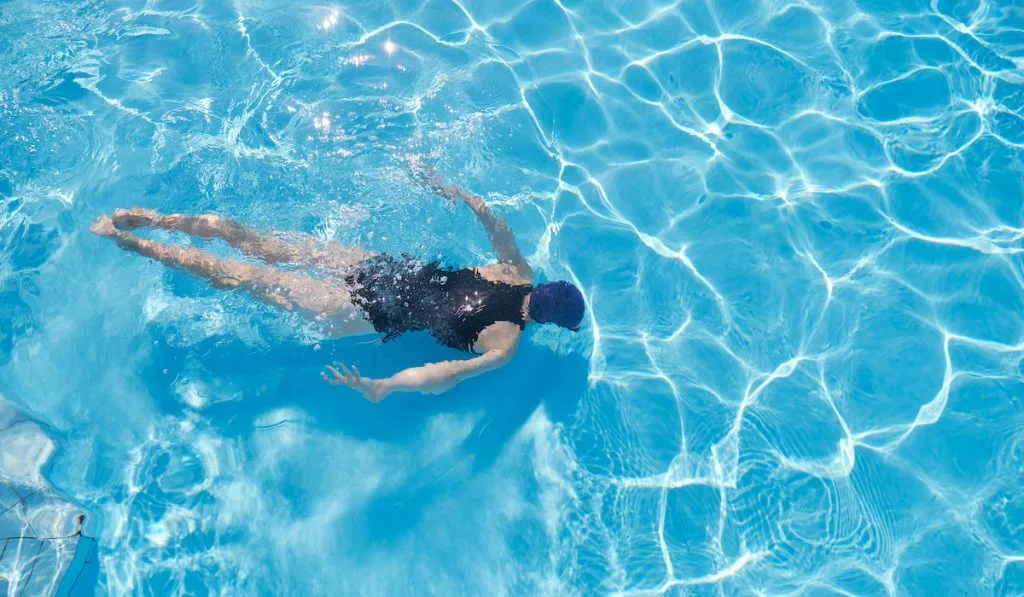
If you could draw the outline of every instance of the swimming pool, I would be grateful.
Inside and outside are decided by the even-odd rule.
[[[77,594],[513,595],[608,594],[735,595],[1015,595],[1024,593],[1024,214],[1021,206],[1024,147],[1024,10],[1010,0],[621,1],[617,0],[368,0],[333,4],[192,0],[6,1],[0,4],[0,389],[4,402],[0,454],[0,484],[43,492],[49,501],[4,512],[64,534],[78,510],[97,549]],[[591,307],[581,333],[531,330],[512,364],[439,396],[397,395],[376,406],[318,379],[323,364],[343,360],[374,376],[455,354],[420,336],[386,343],[325,338],[314,325],[119,251],[86,231],[95,216],[135,204],[170,212],[216,212],[260,227],[299,231],[347,244],[474,265],[493,258],[473,217],[420,190],[405,175],[407,157],[417,155],[484,198],[510,222],[540,276],[578,280]],[[24,589],[32,552],[0,559],[0,584],[11,594]],[[65,575],[72,556],[65,550],[47,571]]]

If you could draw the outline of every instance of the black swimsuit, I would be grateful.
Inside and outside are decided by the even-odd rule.
[[[485,280],[474,269],[446,269],[436,262],[423,264],[407,255],[400,259],[384,254],[363,259],[354,274],[345,277],[352,290],[353,302],[362,308],[376,330],[385,334],[384,341],[388,341],[407,331],[426,330],[442,344],[462,351],[473,352],[473,346],[482,330],[494,323],[501,321],[513,323],[523,329],[526,323],[521,309],[525,298],[532,290],[532,285],[513,285]]]

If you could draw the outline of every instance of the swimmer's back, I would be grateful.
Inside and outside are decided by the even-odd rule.
[[[346,277],[354,302],[362,308],[376,331],[385,334],[384,341],[388,341],[408,331],[427,331],[445,346],[468,352],[474,352],[473,346],[484,329],[497,322],[509,322],[523,329],[526,324],[522,305],[533,288],[531,284],[508,283],[486,279],[473,269],[451,269],[434,262],[424,264],[409,256],[398,258],[385,254],[376,254],[361,261],[355,272]]]

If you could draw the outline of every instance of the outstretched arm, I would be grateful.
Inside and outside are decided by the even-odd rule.
[[[388,378],[376,380],[362,377],[356,367],[349,368],[341,364],[344,375],[332,366],[326,366],[327,372],[321,372],[323,379],[333,385],[344,385],[360,391],[370,402],[379,402],[391,393],[401,391],[437,394],[447,391],[461,381],[500,367],[509,361],[512,355],[513,349],[492,350],[472,359],[460,361],[446,361],[405,369]]]
[[[463,190],[460,186],[444,183],[432,167],[421,163],[414,163],[410,166],[413,175],[416,179],[439,195],[454,201],[461,200],[471,208],[487,232],[497,254],[500,262],[512,264],[523,277],[532,278],[532,271],[522,254],[507,223],[493,215],[482,198]]]

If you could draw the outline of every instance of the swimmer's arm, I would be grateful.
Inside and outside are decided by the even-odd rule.
[[[437,194],[451,200],[462,200],[471,208],[487,232],[500,261],[512,264],[524,278],[532,279],[532,270],[517,245],[511,230],[505,221],[494,216],[482,198],[466,191],[459,186],[443,182],[432,167],[422,164],[412,164],[411,168],[415,177]]]
[[[333,385],[344,385],[359,391],[368,400],[375,403],[381,401],[390,394],[396,392],[418,392],[426,394],[437,394],[445,392],[464,380],[498,368],[507,363],[514,353],[514,345],[506,348],[490,350],[475,358],[462,361],[447,361],[427,364],[403,370],[388,378],[382,379],[373,379],[362,377],[357,367],[340,366],[344,373],[331,366],[327,366],[321,374],[324,380]]]
[[[447,361],[427,364],[403,370],[388,378],[380,380],[379,400],[394,392],[418,392],[426,394],[439,394],[449,390],[462,381],[501,367],[511,359],[513,350],[492,350],[472,359],[457,361]]]
[[[455,187],[456,191],[461,199],[471,208],[487,232],[498,256],[499,261],[512,264],[524,278],[532,279],[532,271],[516,243],[512,231],[505,221],[493,215],[482,198]]]

